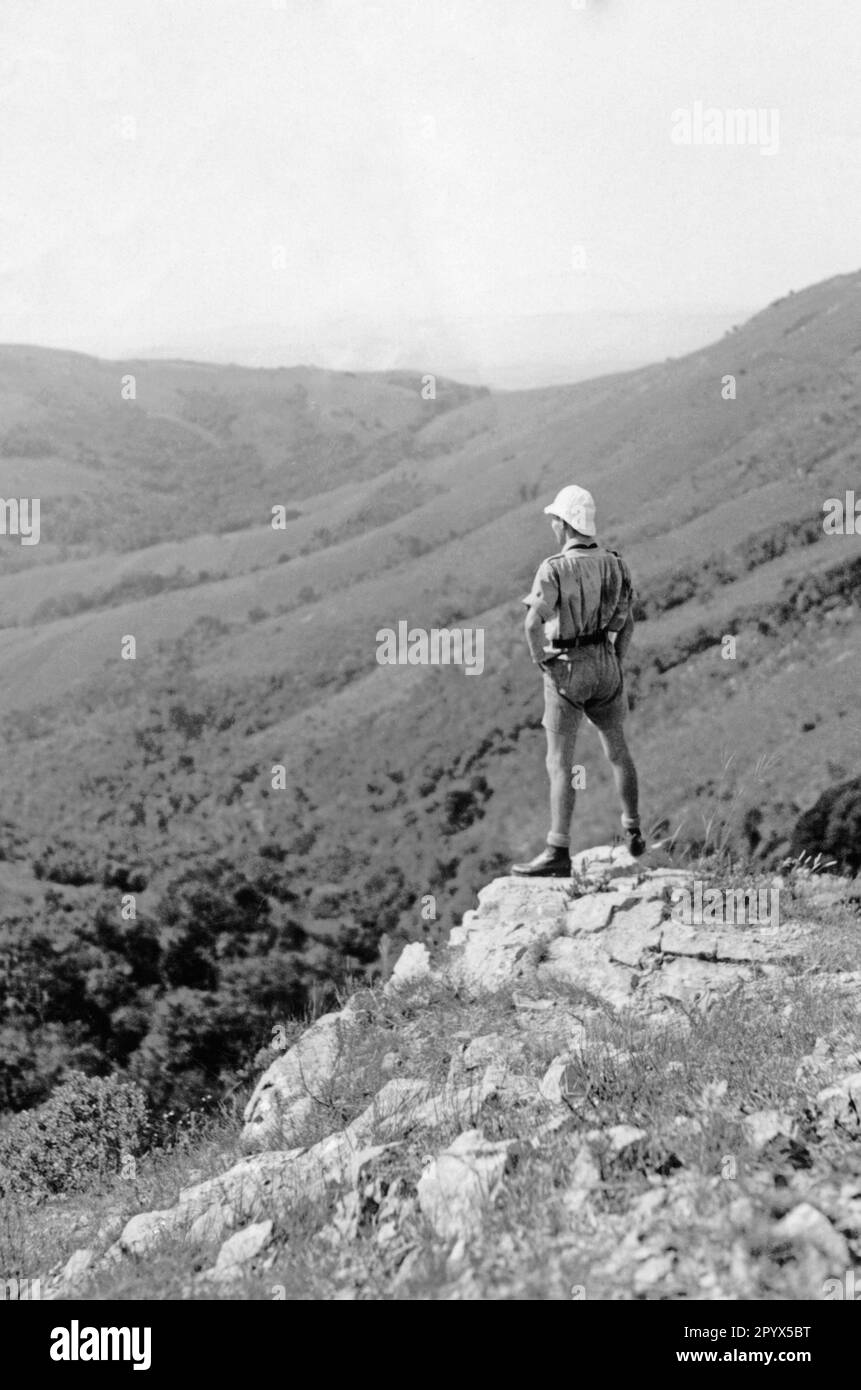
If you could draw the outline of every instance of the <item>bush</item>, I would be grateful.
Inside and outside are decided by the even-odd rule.
[[[97,883],[99,875],[97,868],[87,860],[87,852],[69,841],[64,839],[46,847],[38,858],[33,861],[33,871],[36,879],[76,887]]]
[[[822,794],[811,809],[801,815],[794,828],[790,850],[791,857],[806,855],[815,858],[819,853],[827,860],[834,860],[837,871],[857,874],[861,868],[861,777],[856,777],[828,789]]]
[[[115,1076],[107,1078],[90,1077],[75,1071],[40,1107],[15,1116],[0,1133],[0,1198],[12,1194],[39,1202],[52,1195],[84,1190],[105,1176],[119,1174],[125,1162],[143,1150],[149,1125],[146,1095],[136,1083],[124,1081]]]

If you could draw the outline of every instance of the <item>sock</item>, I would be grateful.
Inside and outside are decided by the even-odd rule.
[[[547,834],[546,841],[548,847],[559,849],[569,849],[570,836],[556,833],[551,831]]]
[[[640,828],[640,820],[639,815],[632,817],[622,812],[621,821],[623,829],[627,830]]]

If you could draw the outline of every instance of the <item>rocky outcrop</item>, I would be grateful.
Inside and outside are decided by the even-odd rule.
[[[339,1245],[371,1230],[380,1249],[397,1252],[403,1280],[419,1247],[415,1222],[449,1248],[452,1273],[528,1153],[564,1137],[575,1149],[562,1206],[577,1228],[596,1237],[595,1279],[613,1288],[624,1268],[634,1293],[699,1283],[705,1297],[748,1296],[758,1279],[740,1235],[752,1222],[748,1196],[735,1198],[722,1179],[684,1170],[673,1148],[683,1137],[704,1134],[718,1114],[751,1151],[803,1168],[811,1135],[824,1142],[861,1134],[861,1049],[852,1034],[822,1037],[798,1066],[797,1081],[812,1097],[804,1114],[769,1108],[734,1114],[725,1102],[726,1083],[707,1085],[692,1114],[678,1115],[659,1139],[639,1124],[594,1122],[581,1060],[597,1021],[611,1017],[630,1020],[631,1028],[684,1033],[723,996],[766,986],[799,969],[817,929],[785,909],[781,923],[685,925],[674,911],[674,897],[692,888],[693,874],[668,865],[643,870],[623,849],[598,849],[576,857],[571,881],[500,878],[485,887],[436,960],[416,944],[406,948],[382,994],[386,1000],[480,999],[506,995],[505,1027],[447,1040],[448,1075],[433,1083],[414,1075],[379,1076],[400,1067],[397,1053],[386,1053],[375,1074],[362,1049],[366,1020],[355,997],[344,1010],[322,1017],[262,1075],[246,1108],[242,1142],[249,1154],[220,1175],[184,1188],[170,1208],[134,1215],[104,1255],[78,1251],[54,1283],[58,1298],[80,1290],[106,1262],[147,1257],[167,1239],[221,1250],[197,1279],[203,1286],[233,1283],[267,1256],[275,1224],[301,1202],[321,1200],[328,1213],[320,1238]],[[861,1248],[861,1190],[818,1188],[814,1199],[798,1190],[762,1234],[763,1250],[794,1250],[812,1279]],[[716,1273],[683,1252],[672,1231],[694,1217],[727,1256]],[[653,1183],[622,1216],[595,1204],[606,1183],[635,1168]],[[331,1096],[345,1076],[372,1098],[345,1126]],[[508,1108],[528,1117],[529,1143],[507,1138],[485,1122]],[[619,1077],[634,1064],[633,1046],[606,1042],[601,1055]],[[416,1138],[426,1152],[421,1173],[407,1183],[396,1165]],[[861,994],[857,974],[828,977],[838,993]],[[537,1050],[554,1060],[531,1072],[529,1059]]]
[[[446,975],[454,986],[473,992],[491,991],[513,983],[559,985],[582,991],[608,1007],[652,1018],[679,1005],[705,1007],[721,994],[761,976],[785,970],[804,949],[805,933],[798,924],[784,922],[779,926],[685,925],[674,916],[680,890],[692,891],[694,874],[665,866],[638,874],[635,861],[622,849],[587,851],[574,859],[575,880],[497,879],[480,892],[478,905],[449,936],[453,948]]]
[[[356,1028],[356,1020],[349,1006],[340,1012],[324,1015],[307,1030],[296,1044],[271,1064],[256,1086],[245,1112],[245,1138],[249,1147],[262,1149],[284,1145],[289,1147],[324,1108],[327,1090],[343,1063],[349,1035]]]

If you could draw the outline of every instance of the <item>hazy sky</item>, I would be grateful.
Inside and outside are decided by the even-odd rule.
[[[0,0],[0,339],[76,347],[107,354],[243,324],[307,324],[347,315],[374,321],[418,317],[763,305],[783,292],[858,266],[861,259],[861,29],[856,0],[589,0],[356,0]],[[723,110],[740,107],[779,111],[779,145],[772,155],[753,145],[678,145],[671,140],[672,112],[698,102]]]

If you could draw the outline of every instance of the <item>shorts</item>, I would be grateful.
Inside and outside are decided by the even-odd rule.
[[[576,734],[584,714],[599,730],[607,732],[620,728],[628,711],[628,704],[621,667],[613,647],[609,642],[601,645],[577,648],[569,660],[556,659],[544,673],[545,710],[541,725],[552,732]]]

